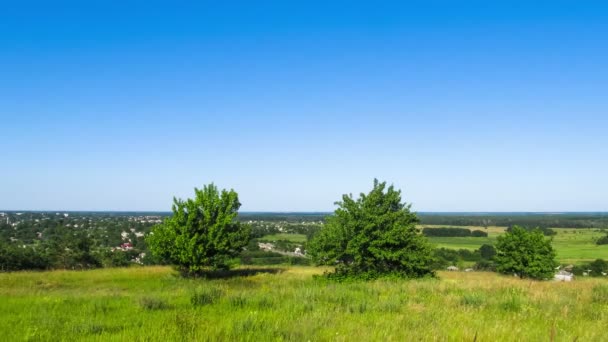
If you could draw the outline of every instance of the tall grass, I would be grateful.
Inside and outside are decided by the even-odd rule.
[[[382,280],[366,283],[330,283],[314,280],[312,275],[324,272],[313,267],[291,267],[279,273],[243,273],[254,275],[219,279],[181,279],[168,268],[158,267],[124,269],[108,269],[78,272],[59,271],[0,274],[0,341],[113,340],[121,341],[194,340],[200,341],[231,340],[261,341],[274,340],[354,341],[371,340],[393,341],[416,340],[492,340],[509,341],[548,340],[553,336],[556,341],[595,341],[607,338],[604,326],[608,319],[608,283],[603,279],[583,279],[568,283],[527,281],[489,273],[440,272],[440,279],[403,280]]]

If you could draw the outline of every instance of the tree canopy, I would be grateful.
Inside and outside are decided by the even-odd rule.
[[[543,279],[552,279],[554,275],[557,264],[555,260],[556,254],[551,244],[551,240],[545,238],[542,231],[538,229],[530,230],[518,226],[514,226],[503,236],[498,236],[496,246],[497,254],[493,257],[497,265],[497,271],[507,274],[515,274],[522,278]]]
[[[240,205],[238,194],[233,190],[220,190],[213,184],[206,185],[201,189],[195,189],[195,197],[184,201],[176,198],[172,207],[173,215],[165,219],[163,223],[155,227],[147,238],[147,242],[152,253],[177,266],[183,274],[195,275],[201,272],[206,268],[217,269],[229,269],[231,258],[235,257],[249,241],[250,233],[249,226],[236,221]]]
[[[385,182],[374,181],[373,189],[367,194],[361,194],[357,200],[351,195],[343,195],[342,200],[335,203],[338,207],[335,211],[335,215],[328,217],[326,224],[313,239],[309,248],[309,252],[318,264],[335,265],[336,269],[332,276],[343,277],[374,278],[386,275],[402,277],[421,277],[434,274],[431,268],[432,250],[425,237],[420,234],[416,226],[419,221],[416,215],[410,211],[410,204],[402,203],[400,191],[391,186],[387,187]]]

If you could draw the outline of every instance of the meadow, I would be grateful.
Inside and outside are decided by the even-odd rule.
[[[365,283],[328,283],[312,277],[326,269],[311,267],[240,268],[223,278],[211,279],[182,279],[170,267],[132,267],[83,271],[19,272],[0,274],[0,339],[4,341],[110,340],[123,341],[157,341],[216,340],[277,341],[286,340],[337,341],[478,340],[519,341],[523,340],[598,341],[608,339],[608,282],[604,279],[584,278],[570,283],[528,281],[486,272],[439,272],[439,279],[397,280],[381,280]]]

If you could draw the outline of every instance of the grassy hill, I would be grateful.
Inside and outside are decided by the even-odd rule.
[[[348,341],[379,340],[474,340],[483,341],[550,340],[552,335],[556,341],[590,341],[605,338],[605,323],[608,319],[608,282],[604,279],[581,279],[571,283],[525,281],[491,273],[442,272],[439,279],[379,281],[367,283],[330,284],[313,279],[312,275],[322,273],[324,269],[309,267],[247,269],[243,268],[236,271],[240,276],[212,279],[181,279],[168,267],[121,268],[86,271],[23,272],[0,274],[0,333],[5,341],[30,340],[115,340],[119,341],[230,340],[316,340]]]

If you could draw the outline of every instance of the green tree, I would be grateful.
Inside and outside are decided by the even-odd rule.
[[[336,202],[337,208],[334,215],[327,218],[327,223],[312,240],[308,250],[317,264],[336,265],[336,271],[329,276],[366,278],[370,279],[385,275],[404,277],[420,277],[434,274],[432,270],[432,250],[425,237],[420,234],[416,226],[419,221],[418,217],[410,211],[410,205],[401,202],[401,192],[392,186],[386,187],[386,182],[374,181],[373,189],[367,194],[361,194],[357,200],[350,195],[343,195],[342,201]]]
[[[520,278],[545,279],[549,279],[553,278],[557,263],[555,259],[556,254],[553,248],[550,240],[545,238],[541,230],[537,229],[531,230],[526,229],[519,226],[514,226],[503,236],[498,236],[496,246],[497,253],[495,257],[497,271],[507,274],[517,274]]]
[[[485,244],[483,244],[479,249],[480,257],[487,260],[491,260],[496,254],[496,250],[493,245]]]
[[[238,198],[238,194],[233,190],[228,191],[224,189],[220,192],[214,184],[205,185],[202,189],[195,189],[195,198],[185,200],[175,199],[172,207],[173,215],[165,219],[163,223],[156,226],[147,237],[146,241],[152,253],[168,262],[177,266],[183,275],[195,275],[201,272],[206,268],[217,269],[229,269],[230,259],[237,255],[248,242],[250,237],[250,227],[235,221],[241,204]]]

